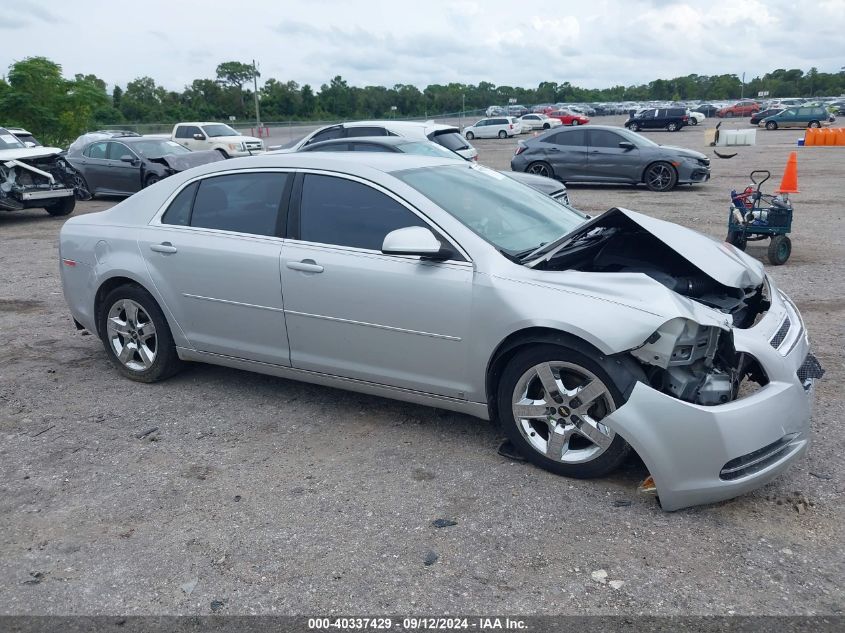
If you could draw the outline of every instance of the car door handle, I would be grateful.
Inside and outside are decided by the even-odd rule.
[[[305,272],[316,273],[320,273],[324,270],[323,266],[316,264],[315,260],[305,259],[299,262],[291,261],[286,262],[286,266],[290,269]]]
[[[164,242],[159,244],[151,244],[150,249],[155,252],[158,252],[166,254],[173,254],[177,252],[177,248],[173,246],[170,242]]]
[[[548,151],[559,152],[560,150],[559,148],[555,147],[550,147],[549,149],[548,147]]]

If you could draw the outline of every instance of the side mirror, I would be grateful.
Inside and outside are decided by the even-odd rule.
[[[122,155],[119,160],[122,162],[129,163],[134,165],[136,160],[134,156],[128,155]]]
[[[193,139],[196,140],[206,140],[206,136],[200,133],[197,133],[193,135]]]
[[[446,260],[453,256],[452,250],[443,244],[429,229],[422,227],[407,227],[392,231],[386,235],[381,249],[383,254],[395,255],[418,256],[423,259],[436,260]]]
[[[635,144],[629,141],[622,141],[618,143],[619,147],[626,150],[626,151],[635,149]]]

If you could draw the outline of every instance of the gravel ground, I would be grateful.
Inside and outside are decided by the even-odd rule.
[[[37,210],[0,216],[0,614],[206,614],[212,611],[233,614],[393,613],[632,614],[843,614],[843,559],[843,365],[845,149],[801,147],[793,256],[787,265],[768,270],[801,309],[826,376],[817,389],[813,444],[806,459],[763,490],[720,504],[666,514],[635,488],[646,472],[635,459],[610,478],[593,481],[568,480],[496,455],[500,433],[486,422],[452,413],[217,367],[196,365],[165,383],[143,386],[118,377],[96,338],[75,332],[64,303],[57,271],[57,237],[62,221]],[[737,158],[714,161],[711,182],[662,195],[631,187],[570,187],[572,202],[589,213],[625,205],[723,238],[730,189],[744,187],[751,168],[773,170],[775,187],[800,131],[758,132],[758,146],[739,148]],[[507,169],[516,141],[476,141],[483,164]],[[700,126],[677,133],[648,132],[654,140],[709,151]],[[118,202],[100,199],[78,205],[77,213],[97,212]],[[750,254],[764,259],[766,246],[749,245]],[[453,519],[455,526],[434,528],[437,518]],[[722,127],[748,125],[734,120]]]

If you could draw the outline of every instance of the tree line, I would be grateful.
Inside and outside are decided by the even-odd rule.
[[[484,81],[477,84],[432,84],[421,90],[412,84],[356,87],[338,75],[318,88],[268,77],[258,89],[262,121],[325,120],[360,118],[413,117],[480,109],[492,104],[506,104],[510,98],[526,105],[539,103],[698,100],[730,100],[768,90],[770,97],[807,97],[845,94],[845,72],[823,73],[812,67],[807,73],[799,69],[777,69],[743,84],[736,74],[710,76],[693,74],[672,79],[657,79],[646,84],[595,89],[582,88],[566,82],[542,82],[535,88],[498,85]],[[241,122],[254,120],[252,81],[260,75],[251,64],[235,61],[219,63],[214,78],[196,79],[181,91],[169,90],[150,77],[138,77],[123,88],[116,84],[109,95],[106,82],[92,74],[78,74],[72,79],[63,78],[61,66],[44,57],[32,57],[11,64],[6,78],[0,78],[0,124],[24,126],[50,143],[65,144],[83,132],[103,126],[130,123],[164,123],[182,120],[227,120],[232,117]]]

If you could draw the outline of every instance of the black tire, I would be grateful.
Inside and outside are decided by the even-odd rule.
[[[776,235],[771,238],[767,253],[769,262],[773,265],[782,265],[787,262],[791,254],[791,240],[785,235]]]
[[[465,138],[468,140],[472,140],[475,138],[473,133],[471,132],[466,132],[465,134]]]
[[[634,132],[638,132],[640,128],[639,124],[635,122],[628,125],[628,129]]]
[[[724,114],[725,119],[726,118],[732,118],[734,117],[734,113],[731,111],[729,111]]]
[[[151,383],[166,379],[179,371],[183,363],[178,357],[168,323],[154,298],[143,288],[134,284],[127,284],[118,287],[107,294],[99,308],[97,319],[99,333],[109,359],[123,376],[138,382]],[[109,328],[109,313],[125,300],[129,300],[142,308],[154,328],[154,360],[147,369],[132,369],[119,359],[110,339]],[[132,340],[126,336],[121,336],[120,341],[133,344]],[[136,350],[139,343],[134,342]]]
[[[677,185],[678,175],[675,169],[670,163],[660,161],[652,164],[647,167],[644,173],[643,180],[651,191],[660,192],[664,192],[671,191]]]
[[[770,121],[766,122],[765,127],[768,130],[774,130],[778,129],[778,124],[774,121]]]
[[[572,126],[576,126],[580,125],[579,121],[577,119],[573,119],[573,120],[571,123]]]
[[[507,132],[503,130],[500,130],[497,135],[499,139],[503,139],[507,138]]]
[[[671,132],[675,132],[679,130],[680,126],[675,122],[670,122],[669,124],[668,122],[666,129]]]
[[[539,161],[529,164],[525,171],[528,173],[550,178],[554,178],[554,171],[550,164],[543,161]]]
[[[746,251],[747,241],[747,237],[744,232],[740,231],[729,231],[725,241],[731,244],[740,250]]]
[[[543,129],[546,130],[550,129],[550,124],[546,123],[543,124]]]
[[[808,125],[808,128],[820,128],[821,126],[820,122],[818,121],[810,121]]]
[[[229,157],[228,153],[227,152],[219,148],[215,150],[218,151],[224,159],[228,159]]]
[[[146,178],[145,183],[145,187],[148,187],[160,181],[162,179],[157,175],[155,174],[151,174]]]
[[[66,196],[61,198],[56,202],[44,208],[51,216],[66,216],[71,214],[74,210],[76,201],[74,196]]]
[[[696,126],[698,125],[698,121],[695,117],[691,117],[690,120],[690,124],[694,126]]]
[[[544,363],[566,363],[592,374],[602,382],[615,409],[624,405],[623,386],[617,385],[600,363],[583,352],[559,345],[549,344],[538,344],[520,350],[509,361],[502,374],[496,395],[498,418],[507,437],[530,462],[544,469],[559,475],[577,478],[593,478],[605,476],[617,468],[629,454],[631,448],[620,435],[615,435],[607,448],[594,458],[582,463],[565,463],[550,458],[529,442],[524,435],[524,424],[516,421],[512,407],[515,391],[524,375],[533,368]],[[548,437],[549,427],[539,419],[535,426],[529,426],[531,435],[543,433],[544,427]],[[598,405],[606,412],[596,417],[600,420],[608,411],[604,401]],[[590,443],[579,437],[577,439],[585,444]],[[566,414],[555,412],[554,416]],[[566,420],[560,418],[558,422]]]

